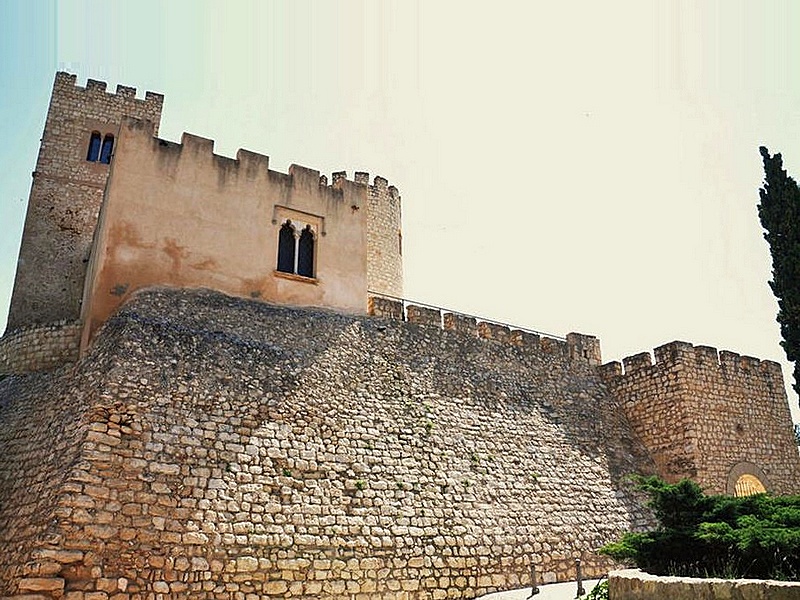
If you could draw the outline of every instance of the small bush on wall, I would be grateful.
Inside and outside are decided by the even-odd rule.
[[[655,476],[639,479],[639,487],[649,494],[651,506],[659,523],[657,530],[641,533],[627,533],[617,542],[604,546],[600,552],[620,561],[633,561],[637,567],[651,574],[700,577],[745,578],[796,580],[800,578],[800,496],[773,496],[762,494],[738,498],[727,496],[706,496],[698,485],[688,480],[669,485]]]

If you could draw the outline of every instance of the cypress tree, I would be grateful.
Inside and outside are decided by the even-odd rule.
[[[769,244],[772,258],[772,281],[768,282],[777,299],[779,308],[777,317],[783,340],[781,344],[789,361],[794,363],[794,390],[800,395],[800,293],[800,189],[794,179],[788,176],[783,167],[780,152],[771,157],[767,148],[760,147],[765,173],[764,186],[760,189],[759,218],[765,231],[764,236]]]

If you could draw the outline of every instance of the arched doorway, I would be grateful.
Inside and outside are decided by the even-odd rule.
[[[736,481],[735,486],[734,495],[738,497],[748,496],[762,493],[766,493],[766,489],[760,479],[753,475],[749,474],[743,474]]]
[[[768,492],[770,487],[768,479],[766,475],[761,468],[751,462],[743,461],[735,465],[729,472],[727,484],[727,494],[739,497],[748,496],[756,494]]]

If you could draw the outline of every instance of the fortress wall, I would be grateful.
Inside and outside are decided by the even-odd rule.
[[[553,355],[593,366],[599,366],[601,362],[600,341],[594,336],[577,333],[569,333],[564,340],[540,335],[527,330],[518,329],[497,323],[482,321],[475,317],[412,304],[404,305],[403,301],[377,296],[370,296],[368,302],[368,314],[378,317],[457,332],[468,337],[476,337],[522,348],[527,352]]]
[[[373,292],[399,297],[403,296],[402,237],[401,198],[396,187],[388,185],[388,180],[381,177],[375,177],[372,185],[369,185],[367,221],[367,267],[368,289]],[[356,173],[357,179],[361,178],[368,183],[368,173]]]
[[[346,179],[343,173],[336,173],[330,186],[317,171],[293,164],[288,174],[268,170],[268,157],[240,149],[235,160],[213,154],[213,141],[184,133],[181,145],[154,138],[151,126],[141,121],[127,120],[121,129],[119,146],[110,177],[89,276],[84,312],[91,333],[135,290],[153,285],[214,288],[230,294],[288,304],[333,307],[352,312],[365,313],[367,293],[367,236],[368,186]],[[315,233],[315,278],[276,272],[279,229],[287,219],[311,225]]]
[[[76,320],[79,316],[86,267],[97,217],[109,168],[108,164],[86,161],[90,136],[93,131],[117,136],[121,119],[127,115],[149,120],[157,132],[164,96],[147,91],[144,99],[136,98],[136,89],[118,85],[115,93],[106,92],[106,83],[89,79],[85,88],[76,86],[76,76],[61,72],[56,75],[29,198],[26,219],[8,322],[9,330],[31,325]]]
[[[623,359],[624,368],[618,361],[601,366],[601,373],[612,392],[620,399],[634,431],[649,450],[660,476],[672,484],[683,478],[694,478],[697,473],[696,457],[685,449],[696,446],[696,436],[694,417],[688,412],[688,408],[681,400],[681,391],[679,387],[679,373],[674,363],[658,363],[653,365],[650,353],[642,353]]]
[[[31,600],[43,597],[59,597],[64,589],[64,579],[59,575],[66,566],[81,561],[83,554],[72,550],[61,534],[58,521],[66,512],[76,518],[96,518],[86,496],[71,496],[76,508],[64,509],[64,499],[67,494],[90,487],[93,480],[75,481],[74,467],[80,464],[82,438],[87,433],[84,418],[87,407],[91,406],[92,382],[81,377],[73,378],[73,368],[63,368],[47,374],[13,375],[0,380],[0,596],[18,593]],[[55,596],[38,596],[39,592]]]
[[[106,596],[122,600],[145,598],[238,598],[249,594],[333,598],[465,598],[528,584],[531,561],[547,580],[574,577],[574,559],[581,556],[587,577],[605,572],[610,565],[591,551],[650,518],[624,476],[636,471],[653,472],[645,452],[637,445],[619,407],[586,361],[570,359],[568,352],[531,352],[529,348],[413,323],[270,305],[206,292],[147,290],[133,296],[105,325],[91,351],[80,363],[81,379],[95,382],[96,394],[85,398],[87,419],[81,453],[59,505],[56,548],[80,557],[43,579],[77,599]],[[72,391],[55,388],[50,396],[35,398],[45,411],[54,411]],[[14,463],[16,455],[0,451],[0,462]],[[22,581],[23,586],[47,587],[48,583]],[[10,530],[0,530],[0,539],[14,538]],[[5,589],[21,590],[17,577]]]
[[[53,369],[64,364],[77,362],[78,357],[81,328],[80,324],[71,322],[59,322],[47,325],[37,325],[11,331],[0,338],[0,374],[19,374]]]
[[[623,359],[624,371],[619,363],[610,363],[602,368],[609,386],[625,403],[626,411],[634,429],[652,451],[660,474],[670,482],[690,475],[709,493],[734,493],[728,475],[742,470],[741,463],[748,463],[757,467],[754,472],[770,491],[781,494],[799,493],[800,464],[791,426],[791,420],[780,365],[771,361],[764,361],[705,346],[696,346],[683,342],[674,342],[655,349],[655,363],[651,364],[649,353]]]

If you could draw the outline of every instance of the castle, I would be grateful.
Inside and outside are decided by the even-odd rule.
[[[529,584],[532,566],[546,582],[572,577],[579,557],[587,575],[601,574],[610,564],[594,551],[624,531],[646,525],[651,516],[627,477],[632,473],[657,473],[668,480],[692,477],[710,493],[799,492],[800,468],[779,364],[679,341],[603,366],[597,338],[575,333],[553,337],[403,301],[400,193],[382,177],[321,173],[294,164],[286,174],[270,170],[268,157],[241,149],[234,160],[213,154],[213,141],[184,133],[180,144],[157,138],[163,98],[90,80],[81,88],[73,75],[57,73],[32,186],[7,331],[0,345],[0,595],[24,598],[104,599],[313,597],[382,598],[464,598]]]

